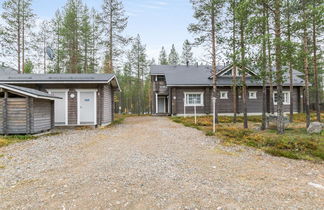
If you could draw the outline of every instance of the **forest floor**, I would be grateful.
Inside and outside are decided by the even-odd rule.
[[[258,149],[237,145],[226,146],[216,136],[206,136],[204,132],[173,122],[168,117],[128,117],[122,123],[100,129],[68,130],[54,136],[46,136],[31,140],[0,147],[0,209],[235,209],[242,208],[277,209],[296,208],[307,209],[324,209],[324,169],[323,164],[310,161],[288,159],[288,158],[271,156]]]

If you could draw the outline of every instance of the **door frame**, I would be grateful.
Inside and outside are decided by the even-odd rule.
[[[52,94],[52,92],[56,92],[65,93],[65,125],[68,125],[68,95],[69,89],[46,89],[49,94]],[[55,113],[54,115],[54,125],[55,123]],[[55,106],[55,102],[54,101],[54,106]],[[55,107],[54,108],[55,111]]]
[[[166,102],[167,96],[160,95],[159,97],[158,95],[158,108],[157,113],[161,113],[162,114],[166,113]],[[163,112],[159,112],[159,99],[160,99],[163,98],[164,99],[164,103]]]
[[[98,89],[76,89],[77,95],[77,125],[81,125],[80,122],[80,93],[83,92],[93,92],[94,96],[94,124],[92,125],[97,125],[97,95]]]

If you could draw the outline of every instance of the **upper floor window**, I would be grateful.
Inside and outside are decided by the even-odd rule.
[[[249,99],[257,99],[257,91],[249,91]]]
[[[157,75],[156,77],[156,81],[165,81],[165,76],[163,75]]]
[[[186,93],[185,94],[185,106],[203,106],[203,93],[201,92],[196,93],[188,92]]]
[[[283,91],[283,104],[285,105],[289,105],[290,103],[290,92],[288,91]],[[277,91],[274,91],[273,94],[273,99],[274,105],[277,105],[278,101],[278,95]]]
[[[228,99],[228,91],[220,91],[220,99]]]

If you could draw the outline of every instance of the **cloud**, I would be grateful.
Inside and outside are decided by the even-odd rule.
[[[146,3],[140,5],[140,7],[152,9],[158,9],[166,6],[167,4],[168,6],[168,2],[166,1],[150,1]]]

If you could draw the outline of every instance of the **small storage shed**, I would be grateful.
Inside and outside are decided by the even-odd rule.
[[[33,89],[23,87],[4,84],[0,84],[0,134],[33,134],[42,132],[50,130],[54,127],[54,99],[61,99],[44,92]]]

